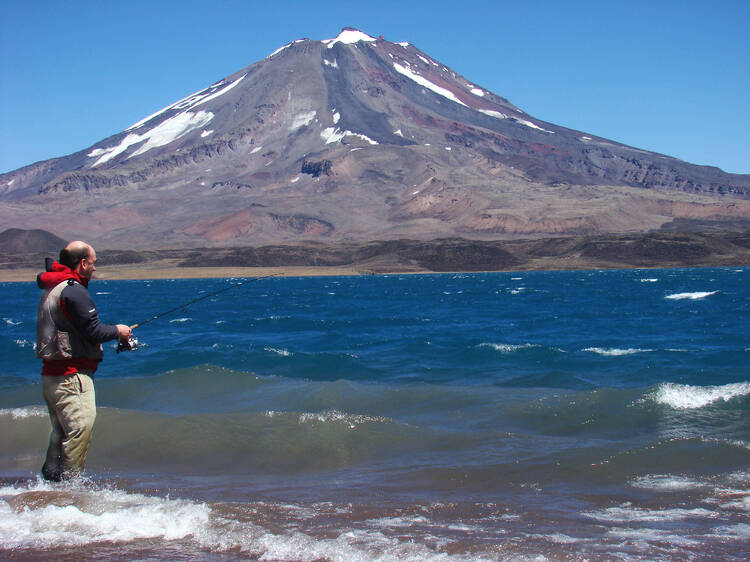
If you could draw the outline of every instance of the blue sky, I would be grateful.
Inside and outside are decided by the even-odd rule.
[[[43,1],[0,0],[0,172],[81,150],[177,100],[263,58],[285,43],[304,37],[317,40],[335,37],[346,25],[395,42],[408,41],[473,82],[504,97],[537,118],[699,164],[712,165],[733,173],[750,173],[750,2],[743,0],[679,0],[463,1],[380,0],[360,1],[219,0]]]

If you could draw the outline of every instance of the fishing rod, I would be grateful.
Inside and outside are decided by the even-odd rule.
[[[147,319],[129,326],[132,331],[142,326],[169,314],[185,308],[200,301],[223,293],[237,287],[242,286],[245,282],[238,282],[191,300],[188,302],[160,313]],[[131,335],[127,342],[120,341],[118,345],[117,352],[135,350],[138,346],[138,340]],[[259,277],[254,278],[248,282],[258,281],[264,279],[281,275],[283,273],[275,273]]]

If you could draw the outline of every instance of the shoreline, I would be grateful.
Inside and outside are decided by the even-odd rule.
[[[590,265],[568,264],[570,267],[543,267],[513,268],[497,270],[446,271],[418,270],[386,270],[374,272],[364,271],[351,267],[327,266],[247,267],[226,267],[218,266],[192,267],[117,266],[102,266],[97,271],[92,281],[160,280],[171,279],[212,279],[235,278],[288,277],[359,276],[376,275],[468,274],[513,272],[522,273],[540,271],[638,270],[725,267],[748,267],[748,264],[707,264],[696,265],[674,264],[639,266]],[[35,283],[37,274],[41,272],[43,268],[30,268],[4,269],[0,268],[0,283]]]
[[[741,267],[750,265],[750,232],[722,232],[718,233],[660,233],[564,237],[533,240],[498,241],[491,242],[462,239],[437,239],[429,241],[403,240],[324,245],[312,244],[247,247],[146,250],[102,250],[97,252],[100,258],[95,279],[116,280],[173,279],[279,276],[293,277],[392,274],[468,273],[488,272],[586,270],[620,270],[670,268]],[[45,258],[57,254],[48,250],[38,249],[18,255],[9,254],[0,259],[0,282],[34,282],[38,273],[42,271]]]

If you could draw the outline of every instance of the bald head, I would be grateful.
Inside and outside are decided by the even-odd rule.
[[[73,241],[65,245],[67,246],[60,251],[59,260],[60,263],[72,269],[76,269],[79,263],[84,259],[90,258],[94,251],[90,245],[82,241]]]

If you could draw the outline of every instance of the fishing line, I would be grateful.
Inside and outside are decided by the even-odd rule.
[[[134,324],[130,326],[131,331],[153,321],[203,300],[220,294],[245,284],[245,282],[239,282],[193,299],[188,302],[160,313],[145,320]],[[117,352],[135,350],[138,346],[138,340],[131,335],[127,342],[120,341],[118,345]],[[275,273],[251,279],[248,283],[264,279],[281,275],[283,273]]]

